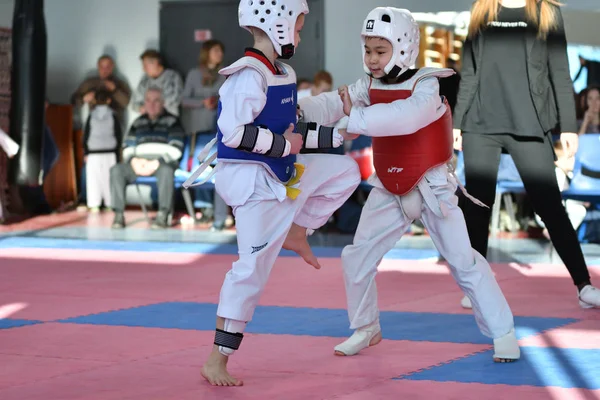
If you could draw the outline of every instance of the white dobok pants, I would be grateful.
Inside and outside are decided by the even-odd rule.
[[[117,158],[115,153],[92,153],[87,156],[86,169],[86,185],[87,207],[92,208],[100,207],[103,200],[105,207],[112,207],[110,187],[110,170],[117,162]]]
[[[232,268],[226,275],[221,291],[217,315],[223,318],[247,322],[251,320],[274,263],[280,252],[292,223],[310,229],[316,230],[325,224],[333,213],[348,199],[360,182],[360,174],[356,162],[347,156],[320,154],[298,155],[296,162],[305,165],[305,171],[298,185],[293,186],[301,190],[299,196],[294,200],[286,196],[286,188],[261,165],[250,163],[234,163],[220,161],[216,174],[216,190],[228,205],[232,207],[236,222],[239,259],[233,263]]]
[[[482,333],[489,337],[498,338],[507,334],[514,326],[513,316],[509,306],[485,258],[471,247],[466,225],[461,209],[457,206],[458,200],[455,195],[456,183],[453,177],[443,170],[446,177],[437,187],[430,183],[429,187],[444,210],[445,217],[436,216],[426,203],[421,201],[421,219],[439,252],[448,262],[452,275],[462,290],[471,300],[476,321]],[[343,267],[351,330],[373,323],[379,316],[375,278],[378,266],[385,254],[392,249],[410,227],[413,220],[406,215],[401,204],[401,197],[393,195],[378,182],[371,192],[363,209],[353,244],[346,247],[342,254]]]

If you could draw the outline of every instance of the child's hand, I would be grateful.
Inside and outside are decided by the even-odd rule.
[[[339,87],[338,92],[343,103],[343,110],[345,114],[345,115],[349,116],[353,105],[350,96],[348,89],[348,86],[344,85],[344,86]]]
[[[290,125],[283,135],[286,140],[290,143],[291,147],[289,154],[298,154],[302,148],[303,144],[303,140],[302,135],[294,132],[294,125],[290,123]]]
[[[346,129],[338,129],[338,133],[346,140],[350,141],[355,139],[359,137],[361,135],[357,134],[348,133]]]

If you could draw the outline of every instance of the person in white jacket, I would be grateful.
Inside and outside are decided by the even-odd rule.
[[[516,337],[512,312],[485,258],[472,249],[463,215],[457,204],[456,190],[458,183],[449,166],[453,151],[451,112],[447,102],[439,94],[438,78],[453,75],[453,70],[429,68],[411,69],[419,53],[419,28],[408,10],[380,6],[369,13],[363,25],[362,38],[365,71],[368,75],[349,87],[343,87],[336,93],[317,96],[311,104],[300,104],[306,114],[324,113],[333,118],[340,116],[340,108],[348,117],[347,133],[372,136],[375,173],[368,179],[373,188],[364,207],[353,243],[343,250],[342,260],[347,297],[350,327],[356,331],[349,339],[335,347],[335,355],[350,356],[382,340],[375,280],[378,265],[384,256],[406,232],[414,220],[421,219],[441,255],[448,261],[452,275],[463,291],[472,301],[476,321],[482,333],[493,339],[495,362],[510,362],[520,358],[520,351]]]

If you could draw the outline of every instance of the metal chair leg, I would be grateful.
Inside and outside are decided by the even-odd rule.
[[[135,184],[136,189],[140,200],[140,204],[142,208],[144,215],[144,216],[148,223],[149,222],[150,222],[146,206],[142,198],[142,194],[140,189],[139,184]]]
[[[491,229],[492,237],[496,237],[498,235],[500,226],[500,212],[501,208],[502,196],[500,192],[496,191],[495,199],[492,210],[492,214]]]
[[[167,217],[167,225],[168,227],[172,227],[173,225],[173,221],[175,209],[174,202],[173,203]]]
[[[518,231],[515,211],[511,193],[505,193],[503,196],[505,206],[510,219],[511,227],[511,233],[516,234]]]
[[[186,209],[188,213],[192,219],[195,225],[198,222],[196,218],[193,203],[189,189],[182,188],[182,195],[185,203]]]

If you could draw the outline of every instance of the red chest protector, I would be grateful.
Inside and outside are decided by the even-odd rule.
[[[429,125],[412,134],[399,136],[381,137],[373,137],[372,141],[374,164],[377,176],[387,190],[396,195],[405,195],[412,190],[429,170],[448,162],[453,156],[453,129],[451,110],[445,98],[446,111],[443,116]],[[371,104],[390,103],[396,100],[405,99],[411,96],[411,90],[391,90],[369,89],[369,93]]]

